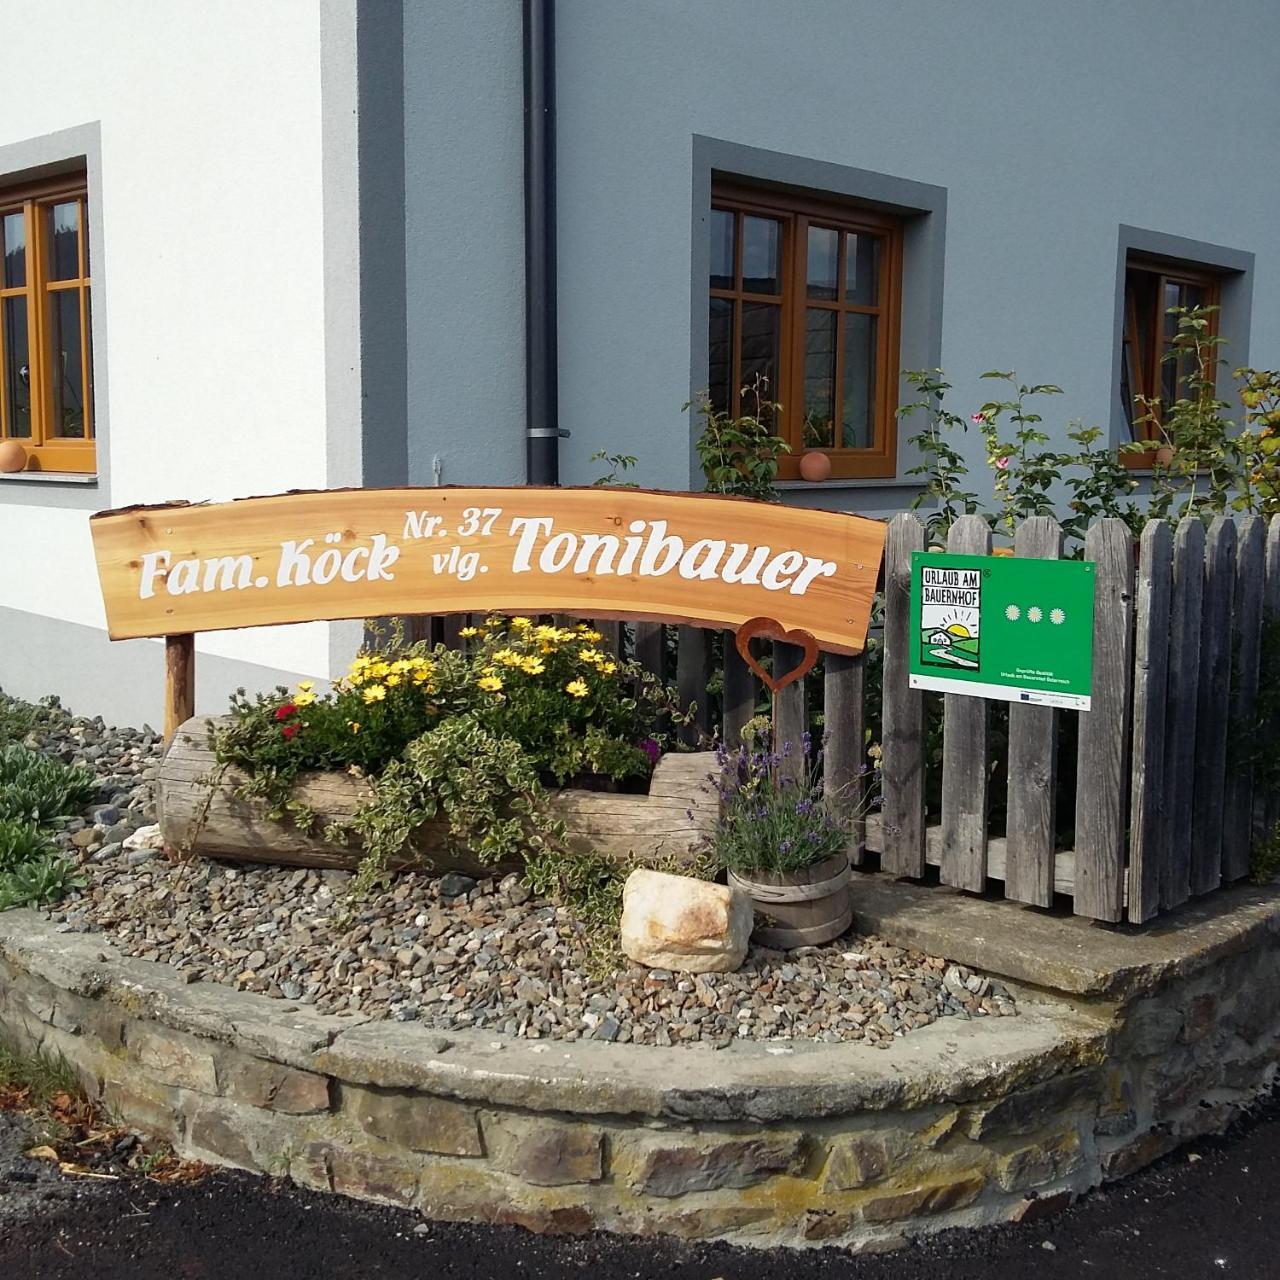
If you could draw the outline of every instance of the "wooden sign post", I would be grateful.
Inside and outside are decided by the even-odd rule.
[[[782,684],[803,676],[819,649],[857,655],[864,647],[884,542],[884,525],[861,517],[716,496],[600,488],[440,488],[298,492],[218,504],[135,507],[94,515],[91,526],[110,637],[167,637],[166,734],[194,712],[194,635],[199,632],[308,621],[459,612],[564,613],[604,620],[635,619],[734,629],[753,624],[749,635],[768,635],[802,645],[807,661]]]

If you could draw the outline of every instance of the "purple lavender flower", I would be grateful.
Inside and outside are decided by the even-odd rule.
[[[639,745],[640,749],[645,753],[652,766],[656,764],[662,753],[661,748],[655,739],[651,737],[646,737]]]

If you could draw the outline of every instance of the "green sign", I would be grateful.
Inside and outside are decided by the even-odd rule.
[[[910,687],[1052,707],[1089,711],[1091,699],[1095,565],[1089,562],[915,552],[912,559]]]

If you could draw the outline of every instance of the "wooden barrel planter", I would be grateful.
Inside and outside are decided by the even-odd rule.
[[[765,919],[753,932],[753,940],[763,947],[782,950],[825,943],[839,936],[851,926],[853,915],[849,889],[851,874],[847,853],[840,853],[801,871],[782,874],[757,872],[750,876],[728,872],[728,883],[751,896],[758,914]]]
[[[180,726],[160,766],[157,788],[158,821],[167,846],[183,853],[227,860],[349,870],[358,864],[362,851],[357,843],[337,844],[320,835],[327,824],[348,822],[368,792],[368,781],[353,773],[334,771],[303,776],[294,795],[318,816],[313,831],[303,831],[290,821],[269,818],[266,803],[235,794],[245,776],[233,768],[220,773],[209,743],[210,717],[193,717]],[[572,848],[622,860],[632,854],[644,860],[673,858],[691,860],[716,823],[718,798],[708,780],[714,768],[714,753],[671,753],[657,761],[647,794],[623,794],[567,788],[549,793],[549,809],[564,825]],[[447,847],[445,824],[432,822],[414,832],[405,850],[404,864],[427,865],[433,870],[485,875],[515,867],[493,867]]]

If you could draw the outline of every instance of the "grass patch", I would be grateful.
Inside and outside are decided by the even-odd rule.
[[[87,1100],[75,1069],[60,1055],[49,1055],[42,1052],[24,1053],[7,1040],[0,1038],[0,1107],[45,1112],[64,1099],[80,1102]]]

